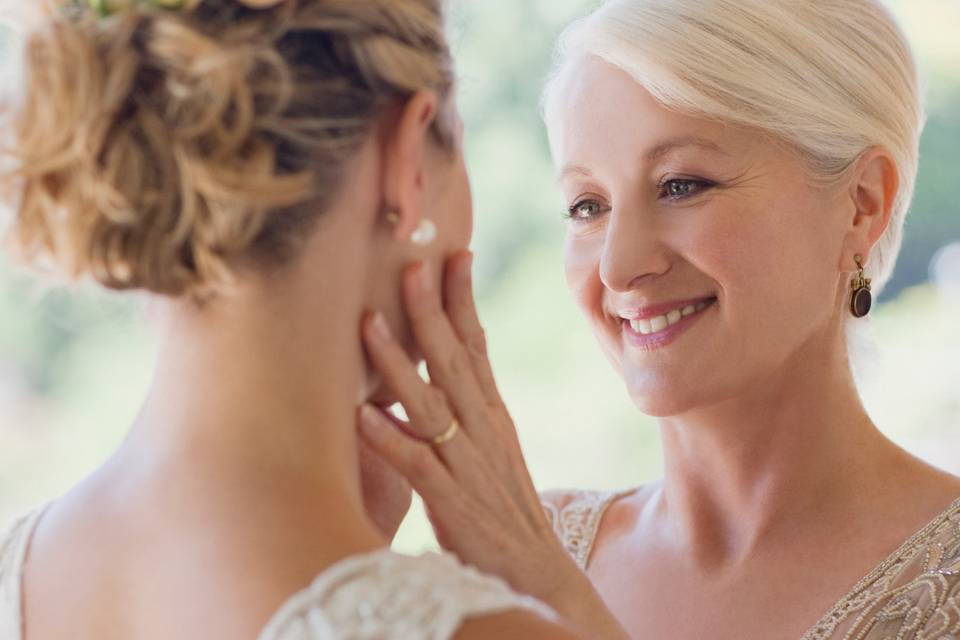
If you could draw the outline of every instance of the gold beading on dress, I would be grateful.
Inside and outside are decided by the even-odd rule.
[[[960,640],[960,498],[947,509],[912,536],[861,580],[803,635],[800,640]],[[602,516],[611,503],[630,492],[594,491],[575,490],[546,492],[540,496],[554,530],[581,569],[586,569]]]

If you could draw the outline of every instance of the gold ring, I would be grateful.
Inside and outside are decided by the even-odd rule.
[[[456,435],[460,428],[459,422],[454,418],[447,429],[441,434],[430,439],[430,443],[433,445],[439,445],[449,441]]]

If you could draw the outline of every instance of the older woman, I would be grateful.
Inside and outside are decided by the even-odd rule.
[[[151,294],[158,310],[163,345],[151,390],[125,440],[109,460],[67,493],[0,530],[0,636],[1,640],[200,638],[260,638],[264,640],[404,639],[575,638],[550,609],[446,555],[401,556],[389,550],[389,521],[369,519],[365,487],[384,484],[360,468],[355,423],[358,402],[386,398],[381,380],[365,360],[358,327],[408,338],[399,285],[410,262],[420,264],[418,282],[434,286],[438,270],[427,268],[468,245],[471,227],[470,189],[463,161],[452,68],[440,0],[239,0],[90,2],[75,0],[39,24],[27,43],[23,102],[10,129],[16,173],[2,175],[16,206],[12,237],[22,252],[113,289]]]
[[[947,638],[960,632],[960,479],[918,461],[882,435],[864,409],[852,378],[848,342],[893,269],[916,175],[923,116],[911,50],[891,16],[876,0],[612,0],[567,31],[545,101],[546,122],[569,213],[565,266],[569,288],[638,409],[658,418],[666,465],[664,479],[637,489],[611,493],[564,491],[544,495],[550,523],[541,521],[508,416],[498,399],[483,354],[482,333],[461,298],[414,317],[414,325],[451,326],[453,331],[415,331],[430,362],[434,387],[393,385],[406,404],[448,407],[403,427],[420,435],[443,433],[455,415],[464,432],[426,450],[379,419],[363,426],[369,440],[407,474],[425,498],[441,542],[468,560],[575,615],[578,586],[548,538],[551,525],[622,624],[637,638]],[[400,380],[401,362],[375,357],[389,380]],[[588,598],[580,607],[584,620],[600,611]]]

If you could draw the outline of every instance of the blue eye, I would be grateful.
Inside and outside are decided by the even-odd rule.
[[[587,221],[603,213],[603,209],[600,203],[595,200],[581,200],[571,206],[564,217],[574,221]]]
[[[695,179],[671,179],[660,184],[660,197],[664,197],[670,200],[680,200],[694,195],[714,185],[707,181]]]
[[[716,185],[716,183],[701,179],[683,178],[676,178],[662,181],[658,186],[658,198],[667,200],[672,202],[679,201],[692,197]],[[586,222],[596,219],[610,209],[600,201],[594,198],[586,198],[575,202],[566,212],[563,217],[574,222]]]

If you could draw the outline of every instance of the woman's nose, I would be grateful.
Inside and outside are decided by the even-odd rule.
[[[610,212],[599,264],[600,278],[606,288],[612,291],[621,292],[630,290],[638,286],[643,282],[654,279],[668,271],[670,267],[667,248],[663,241],[655,220],[648,215],[636,210],[626,209],[614,210]]]

